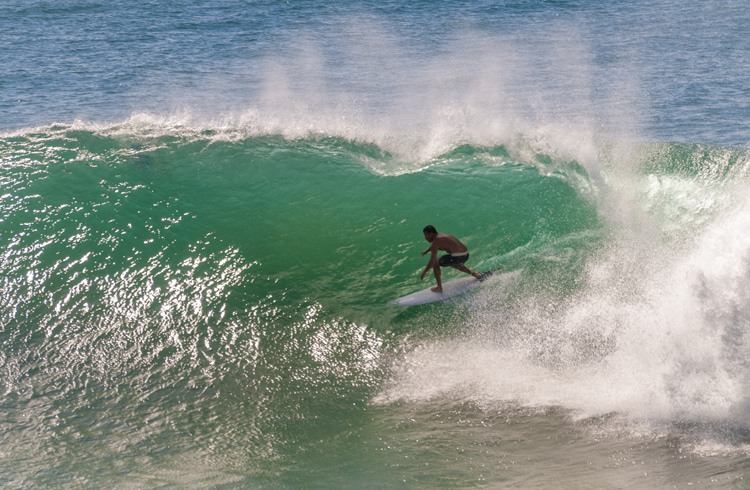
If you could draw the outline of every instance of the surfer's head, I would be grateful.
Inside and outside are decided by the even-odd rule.
[[[434,240],[438,233],[436,229],[431,225],[427,225],[423,230],[423,231],[425,238],[428,242],[432,242]]]

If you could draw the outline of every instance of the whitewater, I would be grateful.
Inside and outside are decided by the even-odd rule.
[[[8,488],[177,487],[200,488],[549,488],[745,488],[750,464],[750,363],[750,179],[747,8],[741,1],[678,6],[665,2],[460,2],[456,3],[334,2],[65,2],[12,2],[0,20],[0,93],[0,482]],[[432,284],[418,281],[426,262],[421,229],[428,224],[458,237],[470,248],[470,268],[505,268],[477,289],[446,302],[410,307],[389,306],[388,301]]]

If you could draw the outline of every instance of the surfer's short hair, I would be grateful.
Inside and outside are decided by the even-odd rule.
[[[423,233],[437,234],[438,233],[434,226],[430,225],[428,225],[423,229]]]

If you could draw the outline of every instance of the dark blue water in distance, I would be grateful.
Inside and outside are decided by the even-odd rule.
[[[746,488],[750,470],[750,68],[750,8],[743,2],[543,1],[470,2],[180,1],[8,0],[0,10],[0,449],[0,482],[6,488],[686,488]],[[409,307],[390,306],[387,301],[434,284],[431,274],[421,283],[425,224],[457,236],[470,248],[470,268],[505,268],[480,287],[447,302]],[[444,280],[462,275],[446,269]]]

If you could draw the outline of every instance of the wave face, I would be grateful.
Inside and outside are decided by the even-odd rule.
[[[750,415],[746,398],[750,231],[746,151],[701,145],[596,143],[596,159],[583,162],[524,137],[489,147],[462,145],[423,164],[409,163],[373,144],[332,137],[290,140],[274,135],[233,137],[214,131],[142,127],[130,124],[97,129],[56,125],[2,138],[1,296],[3,407],[15,429],[3,433],[3,447],[29,456],[28,473],[50,466],[98,465],[115,455],[133,463],[148,453],[152,469],[173,465],[192,470],[186,481],[213,479],[207,460],[226,471],[237,465],[257,483],[283,470],[290,454],[314,445],[367,412],[400,403],[434,404],[460,400],[493,413],[506,407],[561,407],[585,421],[615,414],[618,431],[644,423],[653,429],[680,426],[736,427],[735,431],[709,430],[700,442],[743,448]],[[472,252],[470,265],[481,269],[504,265],[508,272],[475,293],[451,302],[407,309],[388,307],[385,302],[419,287],[421,228],[428,223],[463,238]],[[129,467],[130,477],[145,478],[137,467]]]

